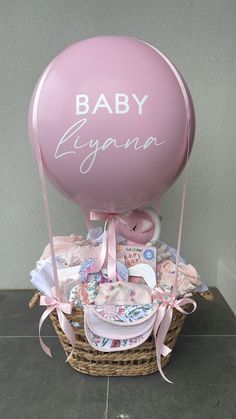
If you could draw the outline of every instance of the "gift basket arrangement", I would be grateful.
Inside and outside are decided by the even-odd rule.
[[[29,134],[37,160],[49,237],[49,241],[31,274],[31,282],[37,290],[29,303],[31,308],[38,303],[46,307],[39,321],[39,339],[43,350],[51,357],[51,351],[41,338],[41,326],[49,316],[67,356],[67,360],[73,368],[83,373],[93,375],[145,375],[159,371],[165,380],[169,382],[162,369],[168,362],[186,316],[194,311],[197,306],[194,296],[199,294],[208,301],[213,296],[195,268],[180,256],[186,186],[188,160],[194,138],[194,112],[190,95],[183,80],[171,62],[161,53],[147,43],[126,37],[97,37],[72,45],[56,57],[42,75],[35,89],[31,102],[29,116]],[[55,186],[69,198],[81,205],[88,231],[87,236],[74,235],[53,237],[45,177],[45,173]],[[180,215],[179,232],[176,250],[161,239],[161,220],[158,203],[161,196],[180,174],[186,163],[185,177]],[[147,205],[154,198],[156,209]],[[174,207],[172,216],[178,216],[178,210]]]

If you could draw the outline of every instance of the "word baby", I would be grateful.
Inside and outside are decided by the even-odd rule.
[[[130,108],[130,103],[129,96],[124,93],[115,93],[114,102],[114,111],[111,105],[106,98],[105,94],[101,93],[94,105],[91,114],[95,114],[102,109],[106,109],[109,114],[125,114],[129,112]],[[76,115],[83,115],[88,113],[90,109],[89,99],[88,95],[84,94],[76,95]],[[143,110],[143,106],[149,95],[144,95],[140,100],[136,94],[131,94],[131,99],[132,97],[134,103],[137,107],[138,114],[142,116]]]

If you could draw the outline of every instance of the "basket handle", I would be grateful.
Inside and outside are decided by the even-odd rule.
[[[29,302],[29,308],[31,309],[35,307],[39,302],[41,294],[39,291],[36,291],[32,297]]]
[[[214,299],[214,295],[213,292],[209,289],[203,292],[200,292],[199,294],[201,297],[202,298],[207,301],[211,302],[214,301],[215,297]]]

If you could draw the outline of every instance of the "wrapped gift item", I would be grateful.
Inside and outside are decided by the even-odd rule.
[[[157,263],[159,263],[167,259],[169,259],[173,262],[176,262],[176,258],[177,250],[169,245],[162,241],[158,241],[157,244]],[[179,259],[180,263],[185,264],[187,264],[186,263],[185,259],[181,257],[181,254]]]
[[[190,265],[179,264],[178,268],[177,289],[177,296],[181,297],[189,295],[199,287],[202,283],[198,274],[196,270],[193,266],[189,264]],[[159,269],[159,275],[157,281],[157,285],[163,289],[169,291],[173,287],[175,279],[175,265],[172,261],[168,260],[160,264]]]
[[[75,243],[73,247],[69,248],[62,256],[61,254],[61,259],[66,266],[71,266],[80,265],[84,263],[87,259],[97,259],[101,250],[101,245],[98,243],[94,241],[90,240],[83,240],[83,241]]]
[[[71,236],[57,236],[53,237],[53,239],[55,255],[59,255],[62,254],[71,248],[76,244],[74,243],[80,243],[84,241],[83,236],[79,235],[80,236],[73,235],[69,235]],[[50,257],[51,257],[50,243],[45,248],[40,259],[40,260],[44,260]]]
[[[170,259],[171,255],[171,254],[168,248],[167,244],[158,240],[156,246],[156,262],[157,264],[167,259]]]
[[[68,301],[71,289],[78,283],[79,279],[79,266],[65,268],[61,262],[59,257],[57,257],[56,262],[57,272],[59,284],[60,296],[61,301],[66,302]],[[44,295],[48,295],[48,287],[50,288],[54,286],[53,270],[51,258],[37,262],[37,268],[30,272],[31,278],[31,283]]]
[[[97,258],[101,250],[101,245],[97,242],[93,240],[88,240],[83,238],[83,236],[78,236],[72,235],[70,236],[55,236],[53,239],[55,252],[56,256],[60,256],[60,262],[67,266],[72,266],[79,265],[85,260],[90,257]],[[51,256],[50,245],[48,244],[45,248],[41,257],[40,256],[40,261],[45,260]]]
[[[58,275],[60,294],[61,300],[65,302],[69,301],[70,293],[72,288],[79,282],[80,278],[79,270],[79,266],[75,266],[71,267],[67,267],[63,269],[59,269],[58,271]]]

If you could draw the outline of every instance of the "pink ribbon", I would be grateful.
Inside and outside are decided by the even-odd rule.
[[[172,320],[173,312],[174,307],[180,312],[187,315],[193,313],[196,309],[197,305],[194,300],[186,297],[178,300],[173,296],[171,292],[169,293],[158,288],[153,291],[155,299],[160,304],[157,311],[156,319],[154,325],[153,332],[155,340],[156,352],[156,356],[158,369],[163,378],[168,382],[172,383],[164,374],[161,365],[161,358],[162,350],[166,336],[170,326]],[[181,307],[187,304],[193,304],[193,311],[187,312]]]
[[[39,97],[43,84],[50,69],[50,65],[41,77],[35,97],[33,109],[33,121],[34,141],[34,145],[38,167],[39,172],[40,182],[46,220],[48,232],[50,246],[52,262],[54,285],[56,285],[52,289],[53,297],[45,296],[40,296],[40,305],[48,306],[39,320],[39,338],[41,346],[45,353],[51,357],[52,357],[50,349],[42,340],[41,335],[41,328],[44,321],[54,309],[56,309],[60,326],[68,339],[72,346],[72,350],[66,361],[68,361],[72,355],[74,350],[76,339],[72,328],[69,322],[63,313],[67,314],[71,314],[72,310],[72,303],[62,303],[60,300],[60,294],[58,277],[56,263],[55,252],[53,240],[52,226],[50,214],[44,169],[41,150],[39,142],[38,131],[38,115],[37,117]]]
[[[132,229],[135,225],[134,221],[132,220],[132,216],[128,215],[122,215],[115,213],[106,213],[90,211],[90,220],[101,220],[105,219],[102,247],[99,255],[94,265],[88,269],[88,273],[96,272],[100,271],[104,263],[107,255],[107,263],[108,281],[116,281],[117,274],[116,273],[116,240],[115,221],[118,220],[128,226]]]
[[[51,351],[49,347],[44,343],[41,337],[41,328],[45,320],[50,314],[53,310],[57,311],[58,320],[62,330],[71,344],[72,348],[70,355],[67,357],[66,362],[70,359],[74,351],[76,340],[72,327],[70,323],[63,313],[67,314],[71,314],[72,310],[72,303],[64,303],[60,301],[57,297],[50,297],[41,295],[40,300],[40,306],[47,306],[46,310],[45,310],[40,319],[39,324],[39,338],[41,346],[44,351],[48,356],[52,357]]]
[[[191,112],[189,100],[187,92],[183,82],[175,67],[167,60],[174,74],[178,81],[184,97],[187,117],[186,120],[186,133],[187,145],[186,162],[184,182],[182,197],[177,245],[176,259],[175,278],[172,289],[169,293],[159,289],[155,290],[157,300],[160,304],[158,308],[155,322],[153,330],[156,346],[156,353],[157,365],[160,373],[167,382],[172,383],[171,381],[167,379],[162,370],[161,363],[161,353],[165,339],[171,323],[173,314],[173,308],[184,314],[188,314],[192,313],[196,310],[197,304],[193,299],[187,298],[183,298],[179,300],[176,297],[177,293],[178,271],[180,256],[180,251],[182,235],[185,203],[187,186],[188,166],[190,147],[189,138],[191,130]],[[182,308],[185,304],[189,304],[193,305],[193,309],[191,312],[187,312]]]

